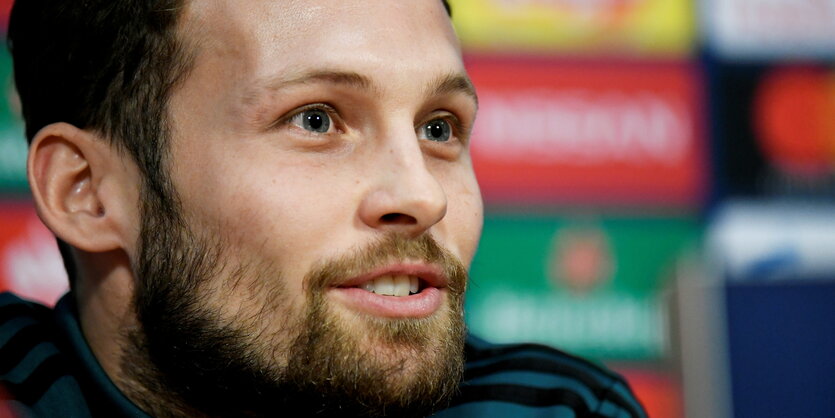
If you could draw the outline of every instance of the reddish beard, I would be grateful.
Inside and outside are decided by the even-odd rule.
[[[179,221],[152,214],[143,223],[140,260],[135,267],[138,279],[134,303],[140,327],[127,333],[127,346],[123,356],[121,386],[132,400],[154,415],[272,416],[281,411],[302,411],[308,415],[381,416],[425,416],[445,406],[457,389],[463,370],[463,294],[467,279],[464,264],[427,235],[411,240],[394,234],[337,259],[320,262],[304,279],[305,311],[292,313],[281,273],[268,262],[252,262],[230,267],[222,262],[229,249],[222,241],[197,236]],[[431,317],[395,319],[365,317],[361,320],[338,315],[325,297],[327,289],[343,280],[393,261],[417,260],[440,266],[449,280],[445,305]],[[232,316],[224,315],[223,297],[215,290],[222,274],[224,283],[234,284],[224,289],[234,292],[247,285],[258,305]]]

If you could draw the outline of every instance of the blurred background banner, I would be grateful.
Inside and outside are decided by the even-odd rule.
[[[768,283],[808,281],[829,281],[835,271],[835,258],[831,255],[835,247],[835,205],[779,201],[771,202],[735,200],[719,207],[708,228],[705,248],[711,260],[715,260],[714,273],[734,283]]]
[[[19,104],[14,87],[11,57],[4,44],[0,49],[0,193],[5,194],[14,193],[24,195],[28,194],[28,187],[26,177],[27,144],[25,140],[23,124],[19,114]],[[5,31],[5,25],[1,28]]]
[[[486,218],[482,243],[472,267],[472,278],[467,300],[468,323],[474,332],[496,342],[531,341],[556,346],[587,357],[624,361],[660,361],[671,354],[669,303],[667,299],[675,272],[677,258],[684,252],[694,252],[698,248],[700,230],[696,219],[679,217],[615,216],[594,216],[576,214],[524,216],[494,215]]]
[[[694,67],[686,62],[578,62],[541,58],[467,56],[468,70],[479,93],[479,119],[472,136],[472,158],[484,197],[488,203],[624,204],[641,204],[678,207],[692,207],[700,203],[704,193],[706,178],[704,167],[707,142],[703,123],[701,82]]]
[[[733,59],[835,58],[835,0],[702,0],[700,4],[704,21],[702,27],[710,46],[722,57]]]
[[[50,305],[68,290],[68,284],[66,272],[56,245],[55,237],[39,220],[30,202],[22,201],[8,201],[0,205],[0,291],[13,291],[22,297]]]
[[[653,418],[835,417],[835,130],[835,0],[451,0],[454,24],[462,41],[466,65],[479,94],[480,109],[471,144],[472,159],[487,204],[483,238],[472,267],[466,314],[471,331],[495,342],[530,341],[545,343],[608,365],[626,377]],[[25,170],[27,149],[13,85],[9,53],[0,49],[0,288],[51,305],[68,287],[54,238],[38,219],[27,191]],[[0,26],[5,28],[11,1],[0,0]]]
[[[680,56],[688,54],[692,49],[695,33],[695,27],[691,1],[687,0],[458,0],[453,2],[454,18],[459,35],[466,49],[473,51],[508,52],[517,53],[521,51],[588,55],[621,53],[632,55],[665,56]]]
[[[816,201],[831,200],[835,193],[835,99],[835,66],[827,62],[739,62],[715,61],[711,67],[710,79],[714,133],[717,149],[716,167],[723,181],[716,192],[729,197],[763,196],[807,199]]]

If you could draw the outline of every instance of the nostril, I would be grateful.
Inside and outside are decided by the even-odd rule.
[[[381,223],[386,224],[391,224],[412,225],[417,224],[417,219],[412,216],[400,213],[390,213],[383,215],[380,219]]]

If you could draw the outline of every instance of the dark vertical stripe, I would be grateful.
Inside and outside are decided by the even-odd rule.
[[[553,389],[541,389],[518,385],[502,384],[494,385],[463,385],[459,394],[452,402],[452,406],[476,402],[496,401],[535,407],[565,406],[574,411],[579,417],[585,417],[591,415],[591,410],[580,395],[570,390],[561,388]]]
[[[20,317],[31,317],[29,318],[39,319],[38,316],[43,312],[39,312],[31,306],[21,302],[21,303],[10,304],[4,306],[0,306],[0,326],[1,326],[10,320]]]
[[[643,407],[638,400],[627,386],[624,386],[632,397],[632,402],[624,398],[619,394],[615,392],[616,383],[610,387],[605,395],[601,399],[601,401],[608,401],[613,403],[626,411],[633,417],[647,417]]]
[[[558,358],[572,361],[580,364],[600,374],[605,378],[613,380],[617,380],[625,383],[622,377],[599,366],[587,360],[564,352],[551,347],[539,344],[528,343],[526,344],[520,344],[496,346],[487,348],[479,348],[469,345],[465,346],[465,355],[468,362],[471,362],[524,352],[532,352],[541,353],[550,357]]]
[[[35,346],[44,341],[44,327],[39,324],[32,324],[22,328],[12,336],[7,343],[0,348],[0,375],[6,374],[21,362],[25,357]]]
[[[26,405],[34,405],[53,384],[60,378],[67,375],[67,370],[65,365],[59,355],[53,355],[44,361],[23,381],[19,383],[15,383],[6,381],[0,381],[0,385],[6,389],[6,393],[0,393],[0,399],[13,399]]]
[[[587,388],[601,401],[605,398],[624,409],[633,410],[633,405],[616,393],[610,390],[608,386],[604,386],[589,374],[569,365],[543,358],[523,357],[515,357],[501,360],[478,367],[465,369],[464,380],[469,381],[484,376],[509,371],[529,371],[548,374],[565,376],[578,381]]]

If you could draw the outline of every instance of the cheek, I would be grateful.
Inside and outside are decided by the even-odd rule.
[[[214,171],[206,172],[183,200],[204,228],[215,228],[228,245],[230,253],[265,261],[279,267],[291,288],[298,287],[309,265],[327,255],[331,245],[338,244],[339,233],[351,226],[356,209],[350,205],[354,199],[350,193],[357,189],[346,183],[351,177],[295,159],[280,159],[273,154],[271,158],[252,158],[232,164],[228,158],[217,158]],[[267,156],[272,154],[264,151],[248,155]],[[238,155],[244,154],[238,149]]]
[[[448,236],[446,245],[461,258],[465,265],[469,265],[475,253],[481,234],[483,222],[483,206],[479,188],[472,171],[465,168],[450,173],[451,177],[444,182],[444,189],[447,194],[448,204],[447,215],[437,229]]]

